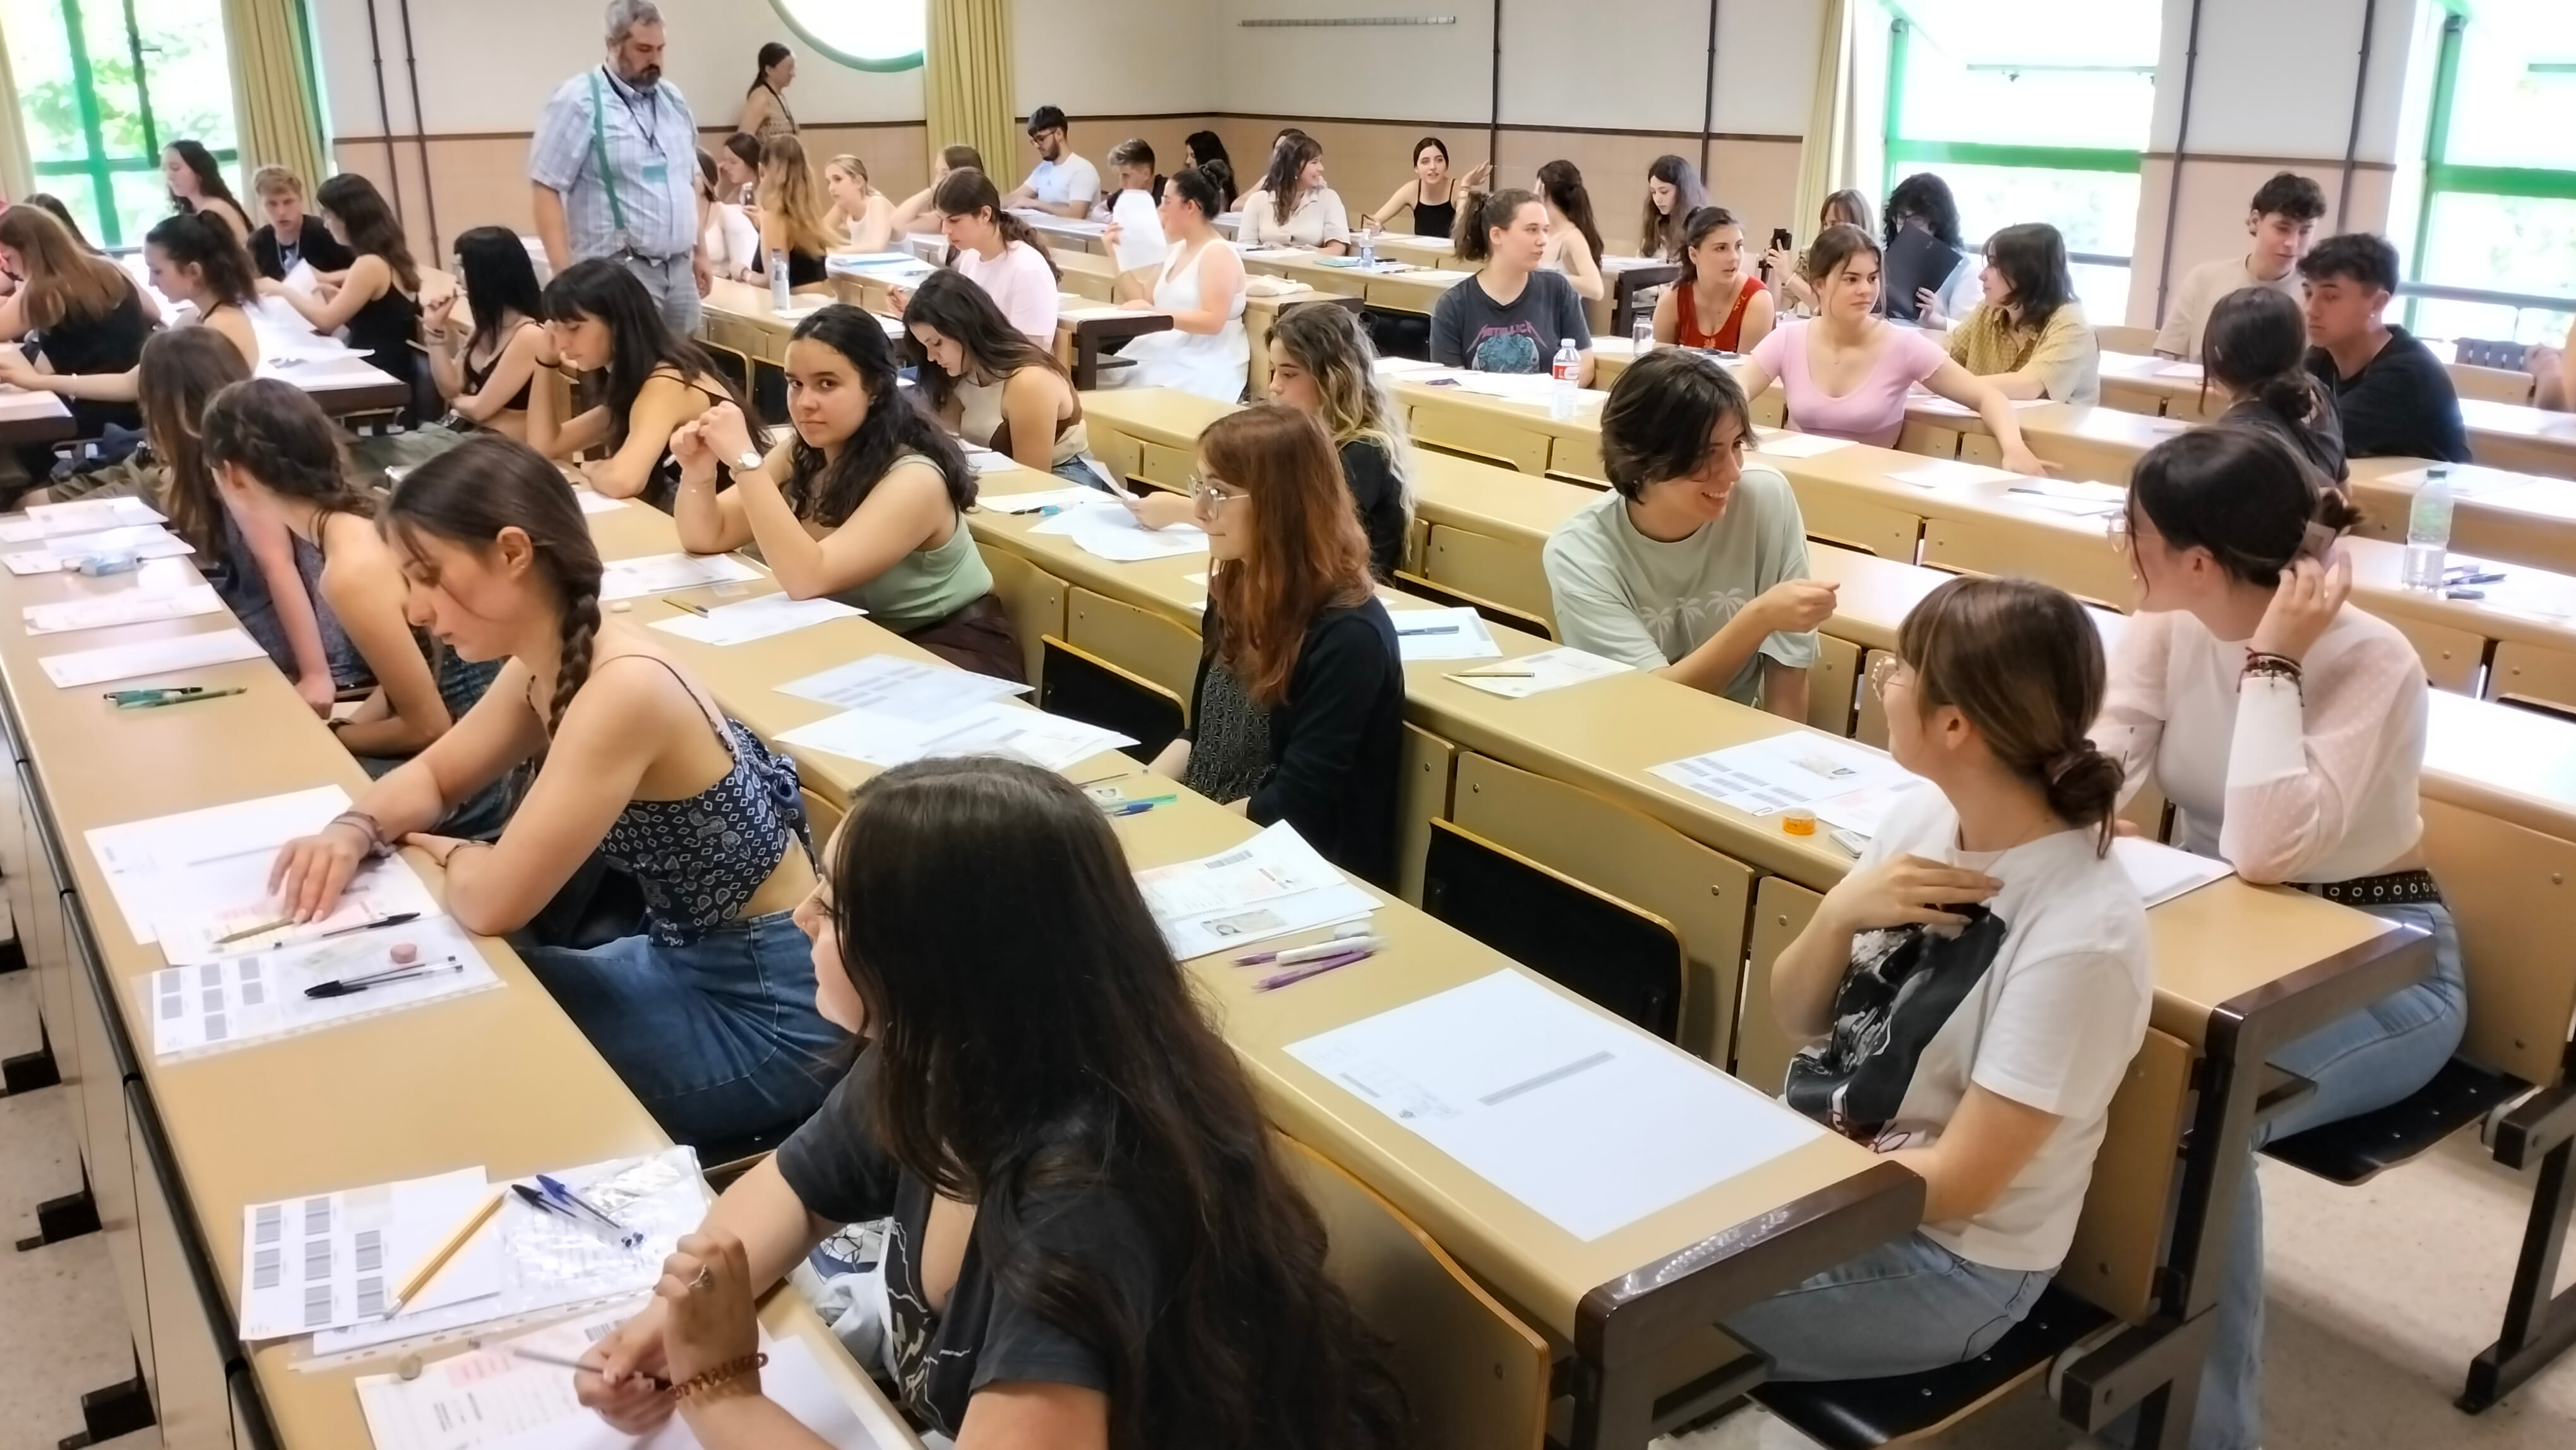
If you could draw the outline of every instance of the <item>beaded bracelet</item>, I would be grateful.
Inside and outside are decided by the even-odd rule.
[[[2298,661],[2276,654],[2257,652],[2248,654],[2241,673],[2240,679],[2271,678],[2286,679],[2295,687],[2302,687],[2303,669]]]
[[[393,848],[384,835],[381,826],[374,817],[362,811],[350,810],[333,817],[329,825],[349,825],[358,829],[367,839],[366,856],[372,859],[391,855]]]
[[[669,1393],[675,1403],[684,1403],[718,1387],[755,1374],[768,1363],[769,1357],[765,1352],[755,1352],[707,1369],[672,1386]]]

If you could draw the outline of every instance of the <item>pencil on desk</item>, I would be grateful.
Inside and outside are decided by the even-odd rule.
[[[666,601],[675,607],[701,617],[710,617],[710,610],[706,607],[675,598],[666,597]]]
[[[454,1257],[480,1230],[500,1207],[506,1196],[506,1187],[491,1191],[475,1211],[459,1224],[437,1251],[432,1254],[387,1304],[385,1318],[391,1318],[428,1286]]]

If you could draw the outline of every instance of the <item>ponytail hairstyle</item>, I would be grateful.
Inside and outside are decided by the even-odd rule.
[[[989,212],[1006,245],[1013,242],[1025,243],[1037,252],[1058,280],[1063,274],[1044,239],[1022,218],[1002,207],[1000,196],[991,179],[979,168],[953,169],[933,190],[932,207],[945,217],[968,217],[980,212]],[[957,249],[951,246],[945,265],[954,265]]]
[[[2332,481],[2341,483],[2347,473],[2338,414],[2304,364],[2307,343],[2300,305],[2268,287],[2244,287],[2214,303],[2203,329],[2203,393],[2212,381],[2262,412],[2258,421],[2272,425]]]
[[[314,195],[321,208],[340,221],[354,253],[382,257],[393,273],[399,289],[416,295],[421,287],[418,269],[410,253],[405,235],[378,189],[365,176],[343,172],[324,181]]]
[[[1712,233],[1721,227],[1742,227],[1733,212],[1721,206],[1711,205],[1698,208],[1689,214],[1683,234],[1679,263],[1681,270],[1678,284],[1684,286],[1694,286],[1698,280],[1696,249]]]
[[[138,364],[138,396],[149,448],[166,472],[160,503],[172,531],[189,542],[203,559],[219,555],[225,509],[204,459],[201,429],[208,401],[220,391],[251,379],[251,366],[227,337],[210,327],[180,327],[158,330],[145,341]]]
[[[1285,225],[1295,208],[1302,185],[1302,174],[1307,165],[1322,158],[1322,147],[1313,138],[1301,132],[1283,133],[1274,149],[1261,186],[1269,195],[1276,220]]]
[[[201,273],[201,284],[218,305],[229,304],[246,309],[257,302],[256,271],[244,245],[222,221],[191,212],[179,212],[156,223],[145,236],[147,246],[159,248],[175,267],[197,266]]]
[[[1909,612],[1898,631],[1897,654],[1914,672],[1916,704],[1923,714],[1945,705],[1960,710],[1998,761],[2043,790],[2050,810],[2071,826],[2096,830],[2096,857],[2108,854],[2114,834],[2113,820],[2126,779],[2120,765],[2095,747],[2087,736],[2104,703],[2107,671],[2099,634],[2081,604],[2055,587],[2017,578],[1957,577],[1942,583]]]
[[[1383,452],[1397,480],[1404,510],[1409,517],[1415,507],[1403,413],[1394,404],[1376,370],[1376,353],[1355,312],[1340,307],[1309,305],[1280,312],[1270,337],[1313,380],[1320,406],[1318,420],[1336,447],[1355,440],[1369,440]]]
[[[1672,259],[1680,249],[1687,218],[1695,211],[1709,204],[1705,188],[1695,167],[1680,155],[1668,154],[1657,157],[1648,168],[1648,181],[1661,181],[1675,188],[1676,196],[1669,214],[1656,209],[1650,184],[1643,199],[1640,251],[1645,256]]]
[[[1176,193],[1182,201],[1197,209],[1205,220],[1212,223],[1224,209],[1225,199],[1218,179],[1210,175],[1206,168],[1192,167],[1173,172],[1166,180],[1166,195]]]
[[[792,54],[791,49],[783,43],[772,41],[761,46],[756,57],[756,69],[754,81],[746,88],[746,97],[752,92],[768,86],[767,73],[773,68]]]
[[[379,529],[418,558],[417,539],[427,536],[476,550],[488,549],[506,529],[518,529],[530,542],[538,565],[555,591],[561,638],[557,685],[545,715],[549,736],[560,726],[563,714],[589,675],[601,617],[599,596],[603,567],[574,491],[556,466],[525,444],[498,433],[480,431],[402,477],[385,501]]]
[[[350,480],[339,429],[305,390],[280,380],[255,378],[225,385],[205,406],[200,443],[206,468],[236,467],[279,496],[317,504],[325,512],[374,517],[374,500]]]
[[[611,335],[611,355],[605,374],[610,451],[623,447],[631,411],[647,380],[659,369],[669,368],[688,384],[737,403],[749,418],[753,412],[703,348],[671,331],[644,285],[622,265],[605,257],[577,262],[549,280],[540,295],[542,321],[569,324],[588,318],[604,323]]]
[[[1235,676],[1255,702],[1269,709],[1284,701],[1308,626],[1321,609],[1356,605],[1374,592],[1368,548],[1333,446],[1317,421],[1284,404],[1264,402],[1227,415],[1208,426],[1198,440],[1204,471],[1246,492],[1254,520],[1254,547],[1248,557],[1215,573],[1210,589],[1217,661]]]
[[[1459,211],[1452,238],[1453,249],[1461,260],[1481,264],[1492,256],[1491,230],[1510,228],[1523,206],[1538,203],[1540,199],[1534,192],[1510,187],[1487,195],[1469,194]]]
[[[2277,587],[2282,572],[2303,554],[2322,559],[2334,541],[2362,519],[2347,497],[2294,452],[2290,443],[2266,428],[2217,426],[2194,429],[2166,440],[2147,452],[2133,469],[2127,506],[2132,533],[2141,514],[2172,549],[2204,548],[2232,579],[2267,590]]]
[[[916,389],[927,414],[934,417],[943,412],[961,380],[935,365],[910,329],[924,326],[959,344],[968,378],[979,377],[994,381],[1005,380],[1023,368],[1039,367],[1070,378],[1054,355],[1010,323],[988,291],[950,268],[933,271],[912,294],[902,318],[905,328],[897,363],[915,368]],[[859,356],[837,343],[838,330],[821,339],[859,366]]]
[[[976,502],[976,480],[957,441],[902,392],[893,348],[876,316],[854,306],[833,302],[797,324],[790,343],[811,341],[839,352],[855,372],[868,398],[865,415],[832,461],[791,429],[790,476],[781,492],[797,517],[826,527],[838,527],[855,512],[904,452],[916,453],[928,459],[941,473],[952,507],[961,513]],[[943,271],[924,283],[948,276],[953,286],[982,295],[982,289],[971,280]]]
[[[1605,252],[1603,240],[1594,219],[1593,207],[1579,170],[1571,161],[1557,160],[1542,165],[1537,174],[1539,189],[1545,199],[1573,224],[1589,249],[1596,266]]]

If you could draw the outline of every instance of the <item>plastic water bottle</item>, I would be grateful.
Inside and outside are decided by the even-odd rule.
[[[1634,320],[1632,326],[1633,354],[1637,357],[1643,357],[1652,351],[1656,345],[1653,334],[1653,318],[1641,312]]]
[[[1357,253],[1359,268],[1364,271],[1375,269],[1376,261],[1375,237],[1376,231],[1374,223],[1364,223],[1359,237]]]
[[[773,311],[784,312],[790,308],[790,284],[788,276],[787,253],[782,249],[771,249],[768,254],[768,273]]]
[[[1563,339],[1552,363],[1553,383],[1550,398],[1550,416],[1558,421],[1574,418],[1577,410],[1580,358],[1576,343],[1571,339]]]
[[[2448,465],[2429,465],[2424,481],[2413,495],[2403,567],[2403,584],[2411,589],[2438,590],[2443,586],[2453,518],[2454,492]]]

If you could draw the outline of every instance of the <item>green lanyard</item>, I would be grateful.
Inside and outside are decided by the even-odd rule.
[[[620,235],[621,241],[632,242],[626,235],[626,223],[614,179],[614,172],[609,160],[604,131],[604,106],[598,70],[594,69],[588,73],[590,95],[593,103],[593,149],[601,179],[604,187],[613,225]]]

